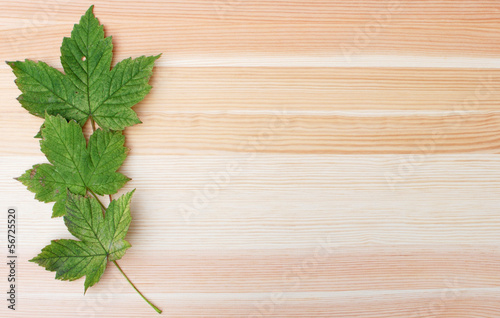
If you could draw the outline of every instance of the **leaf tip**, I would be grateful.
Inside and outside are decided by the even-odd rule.
[[[51,216],[51,218],[57,218],[62,217],[66,215],[66,211],[65,210],[63,211],[54,211],[53,209],[53,212]]]
[[[31,259],[27,261],[34,263],[38,263],[38,256],[36,256]]]

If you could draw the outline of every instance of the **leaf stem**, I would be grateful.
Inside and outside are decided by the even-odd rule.
[[[103,203],[99,200],[98,196],[90,189],[87,189],[94,197],[98,202],[101,206],[103,210],[103,216],[104,216],[106,209],[106,208]]]
[[[136,287],[127,276],[123,271],[116,261],[113,261],[113,262],[119,270],[129,283],[142,298],[159,314],[163,313],[162,312],[162,310],[161,310],[149,301]]]

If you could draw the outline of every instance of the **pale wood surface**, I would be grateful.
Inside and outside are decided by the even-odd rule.
[[[498,1],[380,1],[370,0],[348,1],[160,1],[92,1],[43,0],[35,1],[0,1],[0,60],[40,59],[60,69],[59,46],[89,5],[96,4],[95,13],[114,40],[115,62],[127,57],[163,53],[153,76],[151,94],[135,108],[144,124],[126,129],[127,145],[132,151],[121,171],[133,179],[123,191],[137,188],[133,203],[133,222],[127,238],[134,245],[120,262],[135,284],[170,317],[361,317],[365,318],[500,317],[500,31],[500,6]],[[23,110],[15,99],[19,94],[9,67],[0,63],[1,228],[5,226],[7,206],[19,208],[18,311],[6,311],[7,302],[0,301],[0,317],[157,317],[110,264],[100,283],[83,295],[83,282],[54,281],[54,275],[27,261],[53,238],[71,238],[60,219],[50,219],[51,204],[38,203],[24,186],[12,179],[34,164],[45,161],[33,136],[42,121]],[[0,266],[0,291],[6,292],[7,266]],[[0,249],[3,264],[6,253],[6,242],[3,234]]]

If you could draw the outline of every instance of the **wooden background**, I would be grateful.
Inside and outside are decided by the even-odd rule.
[[[469,1],[376,0],[336,1],[284,1],[217,0],[201,1],[120,1],[18,0],[0,2],[0,60],[40,59],[60,69],[59,45],[90,4],[114,42],[115,62],[130,56],[164,53],[156,66],[150,95],[134,108],[144,123],[125,130],[130,154],[121,171],[133,179],[123,191],[137,188],[133,201],[133,222],[127,238],[133,246],[119,263],[140,289],[170,317],[361,317],[365,318],[500,317],[500,2],[495,0]],[[0,64],[0,175],[1,225],[4,234],[7,206],[18,207],[18,306],[15,313],[6,310],[7,301],[0,301],[0,317],[157,317],[110,264],[100,283],[83,295],[83,281],[67,282],[53,280],[55,275],[27,261],[53,238],[71,238],[60,219],[50,219],[51,205],[37,202],[24,186],[13,179],[34,164],[45,161],[34,138],[42,119],[33,117],[18,104],[14,76],[6,64]],[[0,292],[7,292],[7,266],[0,266]],[[6,234],[1,235],[1,264],[6,260]]]

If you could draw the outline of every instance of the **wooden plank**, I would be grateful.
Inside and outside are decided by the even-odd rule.
[[[105,23],[107,32],[116,39],[115,52],[121,58],[131,55],[164,52],[167,59],[218,55],[227,56],[280,56],[284,55],[343,56],[366,54],[475,56],[480,57],[496,57],[499,47],[498,19],[500,15],[496,1],[464,1],[459,4],[452,0],[442,1],[392,1],[362,0],[353,2],[297,1],[195,1],[191,2],[175,1],[122,1],[119,6],[113,3],[97,3],[96,13]],[[0,54],[8,59],[15,59],[19,56],[40,59],[49,62],[57,62],[61,37],[69,35],[73,24],[88,7],[87,3],[74,3],[68,5],[66,0],[40,0],[36,1],[20,1],[6,7],[2,14],[4,37],[9,45],[2,46]]]
[[[352,116],[330,115],[303,115],[287,114],[285,109],[285,115],[279,112],[270,115],[236,114],[221,113],[217,114],[173,114],[137,112],[144,124],[128,129],[127,146],[133,149],[133,154],[148,155],[187,154],[212,154],[230,152],[246,153],[250,156],[255,153],[349,154],[408,154],[421,155],[427,153],[498,153],[500,149],[500,140],[497,136],[500,128],[500,115],[496,113],[489,113],[469,115],[460,113],[449,116]],[[42,121],[36,118],[25,118],[30,115],[20,112],[10,115],[11,120],[1,128],[7,134],[26,121],[31,124],[17,134],[24,139],[16,143],[16,148],[4,147],[4,155],[31,154],[39,153],[38,141],[31,138],[37,131]]]

